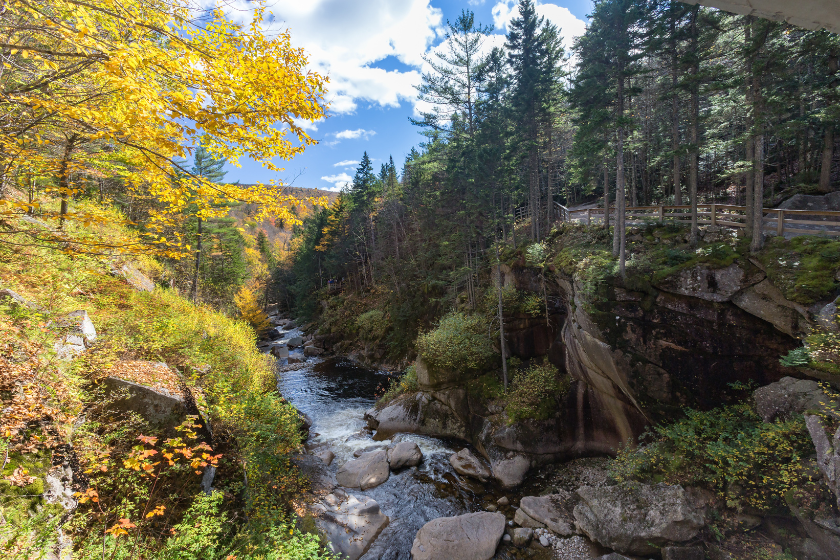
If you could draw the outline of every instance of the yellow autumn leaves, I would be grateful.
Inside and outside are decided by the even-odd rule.
[[[260,203],[264,215],[294,223],[298,220],[287,209],[297,199],[282,192],[281,185],[219,185],[189,174],[177,158],[189,158],[194,147],[203,144],[215,155],[235,163],[244,156],[280,171],[276,159],[288,160],[315,142],[296,122],[323,119],[326,77],[307,69],[306,53],[293,46],[289,32],[267,31],[265,4],[256,1],[251,23],[240,25],[230,21],[219,9],[201,14],[186,0],[12,0],[0,16],[0,62],[0,216],[7,219],[34,210],[44,217],[91,221],[101,218],[43,206],[44,194],[69,199],[84,185],[107,180],[118,184],[119,200],[148,206],[142,226],[161,246],[181,243],[171,232],[187,207],[205,219],[224,211],[220,202]],[[30,196],[11,196],[9,186]]]

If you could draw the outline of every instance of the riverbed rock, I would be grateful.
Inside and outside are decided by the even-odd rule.
[[[505,530],[505,517],[500,513],[479,512],[459,516],[438,518],[429,522],[418,531],[411,550],[412,560],[488,560],[493,557]]]
[[[491,469],[493,478],[497,480],[506,488],[512,488],[517,486],[523,482],[528,471],[531,466],[531,462],[529,458],[522,454],[508,453],[503,458],[491,457]]]
[[[468,448],[465,448],[450,457],[449,462],[457,473],[466,476],[479,479],[484,482],[490,477],[492,473],[478,457]]]
[[[334,551],[348,560],[356,560],[363,555],[389,522],[389,518],[382,513],[377,502],[371,498],[366,496],[347,495],[342,493],[328,495],[323,502],[313,505],[312,510],[317,515],[316,524],[330,542]]]
[[[682,486],[635,484],[625,486],[595,487],[581,487],[575,492],[582,501],[575,506],[573,512],[577,528],[591,539],[618,552],[639,555],[655,554],[662,546],[689,541],[697,536],[705,524],[704,517],[705,512],[697,508],[688,498]]]
[[[555,534],[564,537],[568,537],[574,535],[572,510],[574,503],[572,494],[568,492],[561,492],[544,496],[533,496],[523,497],[520,501],[520,509],[532,519],[540,523]]]
[[[792,337],[796,337],[809,329],[808,312],[804,307],[786,299],[781,291],[767,278],[760,282],[744,289],[732,296],[732,303],[751,314],[770,323],[780,331]]]
[[[292,456],[292,461],[300,470],[302,475],[306,477],[310,482],[308,492],[316,498],[322,498],[331,493],[339,491],[335,475],[318,456],[303,453],[305,454],[297,454]]]
[[[532,518],[520,508],[515,510],[513,522],[521,527],[536,529],[539,528],[545,528],[545,526],[541,523]]]
[[[321,447],[313,452],[313,455],[323,461],[325,465],[330,466],[335,457],[334,453],[330,449],[326,447]]]
[[[397,470],[402,468],[416,466],[422,461],[423,457],[422,453],[418,445],[414,442],[402,441],[387,450],[387,456],[391,470]]]
[[[358,488],[364,490],[378,486],[388,480],[390,471],[386,451],[383,449],[364,453],[357,459],[349,461],[338,470],[336,478],[339,485],[349,488]]]
[[[285,359],[289,357],[289,348],[285,345],[277,344],[273,344],[270,348],[270,353],[276,358],[281,359]]]
[[[836,332],[840,332],[840,315],[838,315],[838,302],[840,302],[840,297],[839,299],[824,306],[820,311],[816,318],[818,325],[826,330]],[[840,271],[838,271],[838,275],[840,275]]]
[[[513,530],[512,543],[513,545],[519,547],[527,547],[530,543],[533,538],[534,534],[534,530],[530,528],[517,528]]]
[[[803,380],[790,377],[784,377],[780,381],[767,385],[756,390],[753,395],[757,412],[764,422],[772,422],[778,419],[787,420],[793,416],[811,410],[822,410],[824,406],[820,403],[827,401],[827,397],[817,382],[810,380]]]
[[[302,346],[304,342],[302,337],[298,336],[294,336],[296,337],[289,338],[287,342],[287,343],[290,348],[294,348]]]
[[[304,346],[304,356],[309,357],[316,357],[321,355],[325,352],[322,349],[315,346]]]

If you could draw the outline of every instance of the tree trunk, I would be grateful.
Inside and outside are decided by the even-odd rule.
[[[682,205],[681,178],[680,157],[678,152],[680,146],[679,123],[679,103],[677,86],[678,82],[678,51],[676,41],[676,22],[672,17],[671,24],[672,50],[672,97],[671,101],[672,107],[672,144],[671,146],[673,154],[673,178],[674,200],[674,205]]]
[[[821,170],[819,182],[819,192],[826,193],[831,192],[831,187],[830,176],[833,157],[834,145],[834,129],[832,123],[826,123],[826,127],[824,137],[824,142],[822,155]]]
[[[624,159],[624,127],[620,125],[617,131],[616,161],[617,165],[616,180],[616,222],[614,233],[613,255],[619,257],[619,269],[621,276],[625,278],[625,221],[626,193]],[[623,67],[619,64],[617,92],[618,96],[618,121],[622,122],[624,107],[624,90]]]
[[[500,345],[503,369],[503,384],[505,391],[508,386],[508,374],[505,341],[503,309],[503,296],[502,298],[503,280],[500,265],[500,259],[498,245],[496,247],[496,252],[498,272],[498,315],[500,327]]]
[[[608,167],[605,161],[603,168],[604,180],[604,226],[606,230],[609,230],[610,212],[609,185],[609,178]]]
[[[197,235],[197,241],[195,255],[195,264],[190,298],[195,304],[197,297],[197,289],[201,259],[202,245],[202,220],[199,216],[198,220]]]
[[[697,245],[699,238],[699,234],[697,208],[698,202],[697,198],[698,186],[699,156],[699,87],[698,78],[699,68],[697,20],[699,7],[694,8],[691,18],[691,48],[695,56],[690,68],[691,80],[691,108],[690,137],[691,149],[689,161],[689,188],[691,211],[691,222],[690,243],[692,247]]]
[[[63,229],[65,218],[69,210],[70,182],[70,172],[69,168],[70,158],[74,149],[77,138],[77,135],[74,133],[67,139],[61,162],[59,167],[58,180],[59,193],[61,199],[60,210],[59,229]]]
[[[753,220],[749,217],[753,216],[754,176],[752,169],[755,157],[754,122],[754,103],[752,83],[753,65],[752,54],[748,53],[746,57],[745,71],[746,101],[746,115],[745,124],[747,137],[745,146],[746,150],[745,158],[749,166],[745,174],[745,199],[746,215],[745,220],[746,224],[745,231],[747,237],[752,237]],[[750,50],[752,16],[747,16],[745,20],[745,48]]]

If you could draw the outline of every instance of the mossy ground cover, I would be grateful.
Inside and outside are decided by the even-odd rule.
[[[9,301],[0,302],[0,392],[4,412],[2,434],[10,461],[3,473],[18,465],[37,479],[16,490],[3,488],[13,499],[0,501],[4,517],[9,520],[38,505],[50,457],[57,447],[71,443],[84,472],[79,474],[79,507],[66,531],[73,537],[77,558],[101,557],[103,545],[111,558],[228,558],[317,558],[321,553],[316,541],[289,528],[289,502],[305,485],[288,458],[300,445],[298,413],[274,391],[273,362],[256,350],[254,330],[243,321],[236,321],[208,307],[193,305],[173,291],[159,288],[152,293],[136,291],[109,271],[112,255],[78,254],[32,242],[30,235],[7,235],[0,247],[1,284],[41,307],[35,311]],[[166,453],[181,457],[136,415],[114,415],[97,383],[120,359],[164,361],[191,387],[200,407],[213,422],[215,450],[202,450],[200,439],[185,440],[178,449],[202,460],[184,473],[167,473],[169,459],[157,462],[145,478],[131,457],[163,458]],[[0,540],[6,558],[29,558],[32,551],[53,545],[59,516],[50,507],[28,516],[17,532],[4,531]],[[87,310],[97,330],[97,339],[83,355],[69,363],[57,359],[53,347],[56,333],[50,322],[77,308]],[[204,501],[198,488],[204,453],[219,457],[215,500]],[[130,238],[131,232],[99,228],[86,232],[89,239]],[[139,267],[154,278],[161,270],[154,261],[139,258]]]

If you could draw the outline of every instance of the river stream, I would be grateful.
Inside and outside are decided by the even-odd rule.
[[[538,493],[541,478],[538,474],[518,492],[507,491],[490,482],[484,483],[457,475],[449,463],[449,456],[466,447],[464,443],[411,434],[399,434],[390,440],[374,441],[363,417],[365,411],[374,405],[376,398],[389,383],[391,374],[362,367],[344,358],[304,358],[301,350],[295,349],[290,352],[290,366],[285,359],[278,361],[278,387],[282,395],[313,420],[309,444],[327,444],[336,456],[330,468],[334,471],[352,458],[355,451],[377,446],[384,447],[396,441],[414,441],[423,452],[423,460],[419,466],[392,473],[385,483],[365,491],[347,490],[353,494],[363,494],[377,501],[381,509],[391,520],[361,560],[409,560],[413,541],[418,530],[429,520],[484,510],[503,496],[508,496],[515,505],[523,491]],[[519,549],[503,544],[496,553],[495,559],[531,558],[544,559],[555,557],[535,543],[529,549]],[[499,510],[510,520],[515,511],[512,505]],[[299,334],[294,330],[283,335],[290,337]]]

